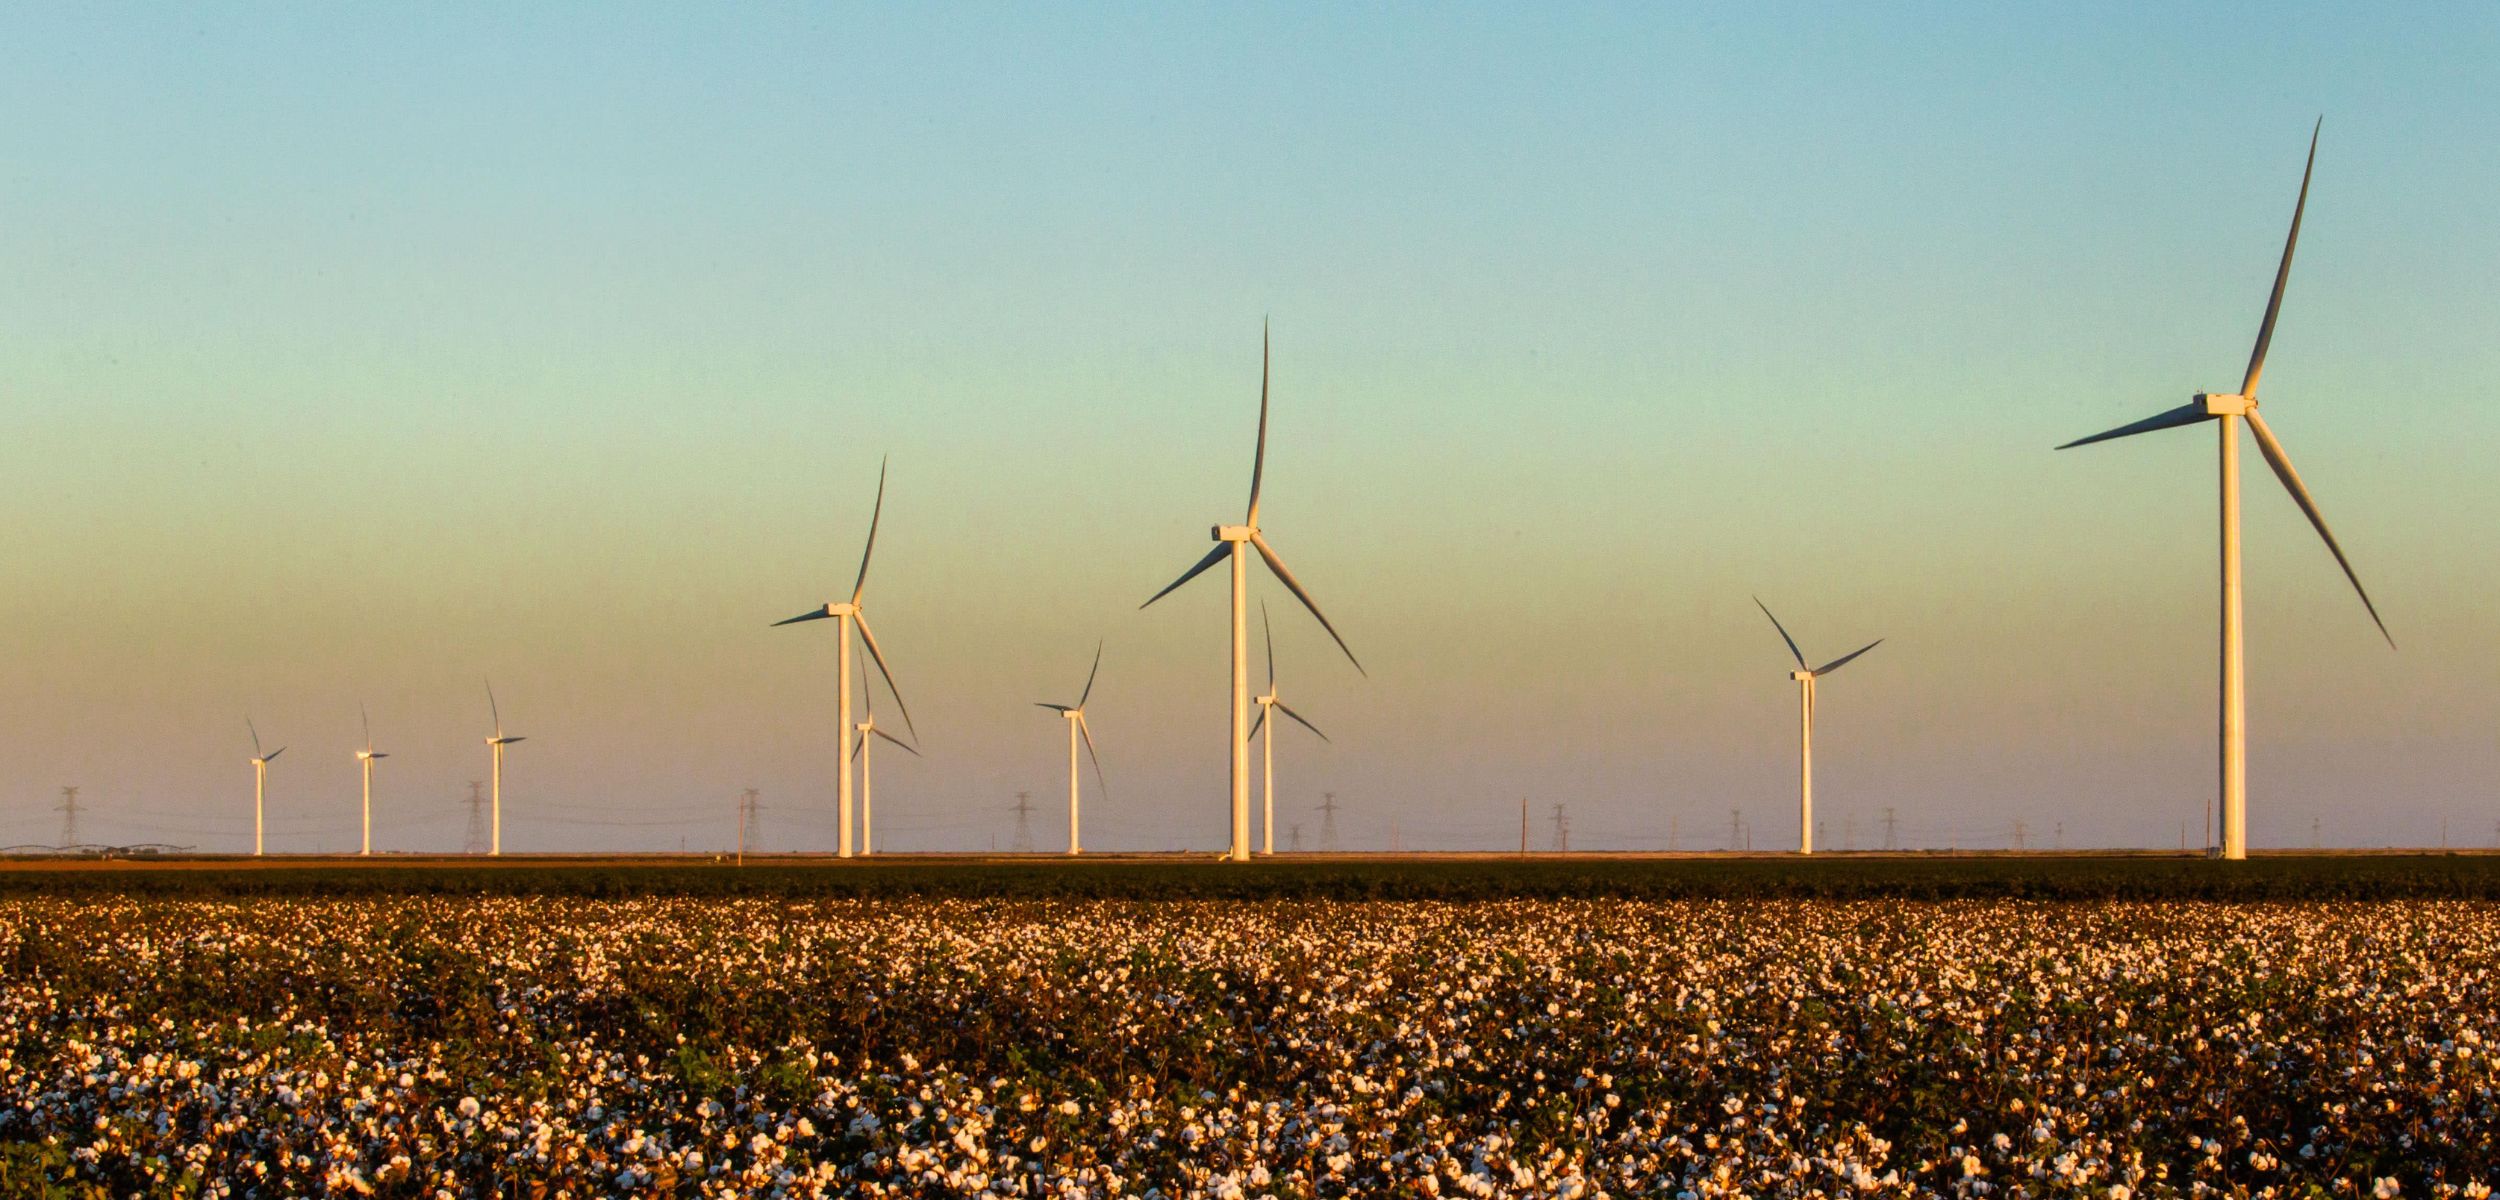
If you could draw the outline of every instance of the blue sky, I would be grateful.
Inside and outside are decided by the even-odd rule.
[[[489,673],[534,737],[514,776],[517,846],[718,844],[739,787],[762,786],[793,844],[822,845],[830,789],[827,639],[762,626],[848,585],[880,454],[896,465],[872,602],[932,756],[880,766],[889,845],[984,845],[1019,788],[1055,799],[1062,730],[1038,713],[1109,639],[1097,724],[1114,784],[1089,845],[1213,845],[1221,836],[1221,588],[1135,612],[1242,503],[1262,318],[1277,336],[1272,535],[1374,670],[1358,679],[1305,619],[1279,620],[1294,702],[1338,739],[1283,755],[1279,789],[1300,806],[1339,791],[1350,839],[1399,815],[1458,844],[1504,844],[1522,793],[1575,806],[1575,844],[1640,846],[1746,812],[1767,844],[1793,837],[1793,699],[1755,590],[1815,649],[1894,639],[1826,688],[1817,756],[1831,839],[1889,806],[1937,842],[2069,825],[2071,841],[2168,844],[2211,790],[2212,444],[2190,432],[2052,456],[2047,446],[2234,384],[2260,313],[2312,120],[2326,118],[2309,221],[2266,383],[2268,409],[2404,647],[2390,655],[2271,480],[2249,478],[2253,834],[2259,844],[2330,840],[2487,840],[2500,647],[2488,620],[2500,234],[2500,16],[2487,6],[2013,8],[1276,7],[1210,9],[423,7],[25,10],[0,16],[0,447],[3,823],[49,841],[54,788],[80,782],[100,827],[226,847],[249,830],[241,715],[297,742],[272,792],[287,846],[337,846],[351,832],[355,703],[397,740],[382,825],[411,847],[456,843]]]

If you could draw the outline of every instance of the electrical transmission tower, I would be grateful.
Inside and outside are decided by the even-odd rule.
[[[1301,837],[1301,825],[1297,822],[1289,825],[1289,852],[1298,853],[1302,850]]]
[[[1554,826],[1554,847],[1557,853],[1567,853],[1569,848],[1568,838],[1569,828],[1567,813],[1563,804],[1557,802],[1553,807],[1551,818]]]
[[[2013,823],[2011,841],[2013,850],[2021,851],[2026,848],[2027,825],[2022,819],[2016,819]]]
[[[1323,852],[1334,852],[1338,847],[1336,813],[1339,807],[1332,792],[1324,792],[1323,805],[1317,806],[1323,815],[1319,849]]]
[[[65,786],[60,789],[63,799],[57,810],[63,814],[62,843],[64,847],[79,845],[77,825],[79,786]]]
[[[1019,791],[1017,795],[1017,803],[1013,807],[1017,820],[1016,833],[1010,851],[1016,853],[1032,853],[1034,849],[1029,820],[1032,809],[1029,791]]]
[[[1892,851],[1898,849],[1897,836],[1897,818],[1895,808],[1888,806],[1884,809],[1884,829],[1883,850]]]
[[[465,852],[473,854],[482,853],[488,848],[489,840],[485,808],[484,781],[469,781],[468,818],[464,842]]]
[[[1740,810],[1731,808],[1730,812],[1731,830],[1729,845],[1731,851],[1741,849],[1745,841]]]
[[[750,787],[743,790],[738,808],[738,859],[742,864],[757,815],[760,811],[760,789]]]

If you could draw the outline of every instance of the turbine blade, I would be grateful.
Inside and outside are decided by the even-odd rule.
[[[366,737],[368,754],[372,752],[373,742],[370,729],[369,713],[364,704],[360,701],[360,718]]]
[[[1245,736],[1245,741],[1255,738],[1259,731],[1263,726],[1266,716],[1267,705],[1262,704],[1259,711]]]
[[[1269,338],[1267,324],[1263,318],[1262,335],[1262,372],[1259,421],[1253,475],[1245,524],[1255,528],[1258,517],[1269,409]]]
[[[1179,577],[1140,606],[1141,610],[1177,589],[1224,559],[1231,551],[1231,543],[1219,543],[1216,547]]]
[[[2245,415],[2261,452],[2277,476],[2323,539],[2385,639],[2394,648],[2392,637],[2329,527],[2321,511],[2301,480],[2282,447],[2256,410],[2252,409]]]
[[[2319,130],[2322,126],[2322,116],[2315,126],[2296,206],[2265,314],[2240,391],[2242,395],[2254,398],[2281,306],[2298,237],[2313,169]]]
[[[1094,741],[1091,736],[1089,723],[1081,715],[1076,721],[1097,774],[1098,790],[1107,797],[1107,783]]]
[[[261,742],[257,735],[256,726],[247,715],[247,728],[250,732],[254,748],[254,756],[257,760],[267,757],[262,750]]]
[[[881,519],[882,501],[886,481],[887,461],[881,458],[880,477],[875,505],[872,515],[872,521],[851,603],[856,605],[864,592],[864,584]]]
[[[368,757],[377,759],[391,756],[388,752],[378,752],[368,751]]]
[[[2054,449],[2061,450],[2134,435],[2193,424],[2212,419],[2201,404],[2190,403],[2141,420],[2090,436],[2059,445]]]
[[[1807,665],[1799,648],[1780,622],[1756,596],[1757,605],[1771,621],[1790,650],[1800,669],[1804,669]]]
[[[1062,713],[1071,712],[1074,706],[1068,706],[1039,702],[1035,702],[1036,706]]]
[[[1276,683],[1276,668],[1272,629],[1266,602],[1262,599],[1260,606],[1263,632],[1266,648],[1269,671],[1269,692],[1274,693]]]
[[[1272,706],[1325,741],[1334,742],[1325,733],[1281,701],[1275,701]]]
[[[513,744],[528,739],[524,736],[510,736],[497,739],[504,744]]]
[[[1277,554],[1258,531],[1253,528],[1250,541],[1272,572],[1323,626],[1360,673],[1368,677],[1368,673],[1312,599],[1281,561]]]
[[[830,614],[820,608],[820,609],[772,623],[776,627],[797,623],[822,619],[826,619]]]
[[[491,685],[491,681],[487,681],[486,686],[490,701],[490,713],[493,717],[496,736],[500,739],[502,732],[498,707]]]
[[[916,748],[882,729],[871,726],[869,732],[911,753],[916,757],[921,757],[920,753]]]
[[[1097,654],[1084,689],[1081,695],[1079,705],[1074,707],[1082,708],[1090,698],[1090,693],[1098,674],[1103,648],[1102,642],[1098,640]]]
[[[269,752],[265,757],[265,761],[272,761],[282,753],[286,747],[282,746],[276,750]]]
[[[1811,674],[1818,677],[1836,670],[1881,644],[1883,638],[1877,640],[1845,656],[1813,670]]]
[[[889,669],[863,612],[856,615],[856,623],[863,641],[903,716],[908,730],[916,741],[917,735],[907,705],[895,685]]]

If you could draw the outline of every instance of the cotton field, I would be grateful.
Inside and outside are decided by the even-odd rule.
[[[2269,905],[2020,902],[1260,902],[413,899],[221,900],[0,900],[0,1194],[247,1195],[1789,1196],[2489,1195],[2500,1132],[2492,1054],[2500,1037],[2500,908],[2468,901]]]

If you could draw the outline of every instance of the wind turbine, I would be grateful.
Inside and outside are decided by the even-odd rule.
[[[1086,718],[1084,707],[1097,677],[1102,653],[1102,644],[1098,641],[1097,654],[1079,702],[1074,706],[1037,702],[1037,706],[1058,712],[1067,720],[1069,735],[1069,855],[1081,854],[1081,843],[1079,834],[1080,778],[1077,751],[1080,735],[1088,755],[1092,758],[1097,772],[1098,784],[1107,796],[1107,786]]]
[[[509,745],[524,740],[521,736],[506,736],[503,731],[497,704],[489,682],[486,686],[490,702],[490,711],[494,719],[494,735],[485,740],[490,749],[491,765],[491,827],[490,856],[500,856],[500,798],[505,749]]]
[[[370,810],[373,773],[375,761],[390,755],[374,750],[370,728],[369,715],[360,703],[360,713],[368,746],[356,753],[362,772],[362,843],[360,855],[367,856],[371,854],[371,829]]]
[[[1265,731],[1262,741],[1263,769],[1263,854],[1271,855],[1275,852],[1273,835],[1274,773],[1273,743],[1275,726],[1269,719],[1271,711],[1281,712],[1325,741],[1331,741],[1326,734],[1282,702],[1279,696],[1272,628],[1269,623],[1266,605],[1261,602],[1262,626],[1266,641],[1269,682],[1267,693],[1254,699],[1261,709],[1252,729],[1253,736]]]
[[[286,747],[282,746],[276,750],[263,753],[256,727],[247,716],[247,728],[251,734],[255,753],[251,761],[255,769],[254,856],[261,856],[264,852],[264,814],[265,788],[268,766]]]
[[[1794,640],[1757,596],[1756,602],[1778,631],[1798,664],[1791,677],[1801,685],[1800,854],[1813,854],[1812,765],[1812,735],[1818,677],[1835,671],[1880,644],[1880,639],[1823,666],[1809,669],[1804,656]]]
[[[876,726],[873,710],[873,687],[864,692],[865,718],[856,727],[858,738],[856,749],[859,759],[861,794],[860,839],[859,851],[862,857],[872,853],[873,807],[873,780],[871,754],[871,738],[883,738],[920,758],[920,754],[914,747]]]
[[[1178,578],[1139,607],[1143,609],[1228,558],[1231,569],[1230,647],[1231,651],[1230,800],[1231,826],[1227,857],[1234,861],[1247,861],[1250,856],[1248,792],[1248,760],[1249,704],[1246,626],[1247,552],[1254,548],[1273,574],[1324,627],[1359,671],[1368,676],[1345,642],[1260,533],[1259,516],[1268,416],[1269,364],[1267,331],[1263,324],[1260,417],[1247,515],[1241,525],[1213,527],[1211,535],[1218,545]]]
[[[2393,640],[2318,507],[2258,411],[2257,389],[2277,321],[2298,237],[2317,146],[2318,131],[2315,127],[2296,205],[2261,326],[2239,391],[2235,394],[2197,394],[2185,406],[2057,447],[2063,449],[2212,420],[2218,424],[2220,495],[2220,788],[2223,812],[2221,857],[2234,860],[2246,857],[2246,743],[2238,419],[2245,419],[2261,454],[2323,540],[2392,650]]]
[[[851,740],[848,734],[853,729],[851,632],[855,624],[862,641],[902,711],[908,729],[916,742],[916,730],[866,619],[862,605],[865,580],[880,521],[887,469],[881,460],[879,484],[869,532],[853,594],[848,601],[830,602],[818,609],[775,623],[775,627],[828,618],[838,619],[838,779],[839,857],[847,858],[853,855]]]

